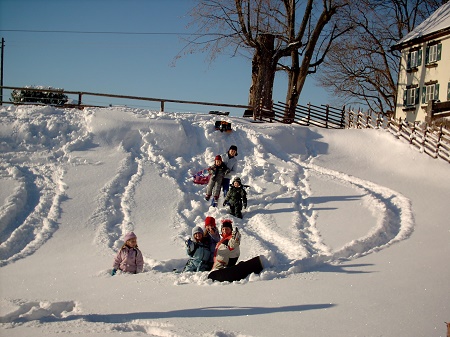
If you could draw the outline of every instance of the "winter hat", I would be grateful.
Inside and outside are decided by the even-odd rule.
[[[192,231],[192,236],[194,236],[194,234],[199,233],[203,234],[203,229],[199,226],[197,226],[193,228]]]
[[[124,242],[126,242],[131,239],[137,238],[137,236],[133,233],[135,232],[130,232],[126,234],[124,238]]]
[[[215,218],[210,216],[209,216],[205,218],[205,227],[209,225],[213,227],[216,227]]]
[[[220,155],[216,155],[215,158],[215,160],[219,160],[222,161],[222,157]]]
[[[228,219],[224,219],[223,221],[222,219],[222,228],[227,227],[231,229],[232,229],[232,220]]]
[[[236,182],[238,182],[241,186],[242,184],[240,177],[236,177],[233,179],[233,183]]]
[[[235,145],[231,145],[229,149],[230,150],[235,150],[236,152],[235,156],[237,156],[238,155],[237,150],[237,146]]]

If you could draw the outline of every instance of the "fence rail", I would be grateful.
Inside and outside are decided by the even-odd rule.
[[[106,106],[83,104],[82,101],[84,96],[97,96],[113,98],[132,100],[140,100],[145,101],[160,102],[161,111],[164,111],[164,104],[167,103],[192,104],[198,105],[215,106],[237,108],[243,108],[247,109],[252,108],[247,105],[208,102],[179,100],[163,98],[156,98],[136,96],[123,95],[111,94],[88,92],[74,91],[70,91],[58,89],[48,89],[28,88],[22,87],[0,86],[0,88],[4,89],[17,90],[27,90],[45,92],[54,92],[71,95],[78,95],[78,100],[76,104],[66,104],[63,106],[68,107],[66,106],[76,107],[81,109],[85,107],[104,107]],[[11,104],[31,104],[27,103],[13,102],[4,101],[0,103]]]

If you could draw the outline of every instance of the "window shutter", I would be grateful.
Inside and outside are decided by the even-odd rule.
[[[442,47],[442,43],[440,43],[439,45],[438,43],[437,50],[437,61],[441,60]]]
[[[426,51],[425,60],[425,64],[428,64],[429,62],[429,51],[430,47],[428,46],[426,46]]]
[[[434,98],[435,100],[439,100],[439,83],[435,84]]]
[[[448,83],[447,94],[447,101],[450,101],[450,82]]]
[[[419,98],[420,88],[415,88],[417,89],[413,89],[411,90],[415,90],[415,104],[419,104]]]
[[[408,53],[407,58],[407,64],[406,68],[407,70],[411,69],[411,53]]]
[[[422,89],[422,104],[426,103],[426,87],[425,85]]]
[[[422,49],[419,49],[418,54],[417,66],[421,66],[422,62]]]
[[[408,90],[406,89],[404,90],[403,101],[403,106],[406,107],[407,105],[407,94]],[[450,82],[449,84],[449,89],[450,87]]]

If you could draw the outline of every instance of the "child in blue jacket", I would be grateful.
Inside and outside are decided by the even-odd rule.
[[[190,257],[183,270],[183,272],[187,272],[208,271],[211,269],[210,258],[212,254],[210,248],[210,242],[205,238],[203,230],[200,226],[195,226],[192,231],[192,237],[185,241],[187,253]]]

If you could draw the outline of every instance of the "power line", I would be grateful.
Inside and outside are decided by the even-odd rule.
[[[7,32],[13,32],[36,33],[52,33],[75,34],[100,34],[123,35],[192,35],[190,36],[196,35],[200,36],[213,35],[222,35],[218,33],[187,33],[165,32],[130,32],[108,31],[80,31],[58,30],[33,30],[11,29],[0,29],[0,31]]]

